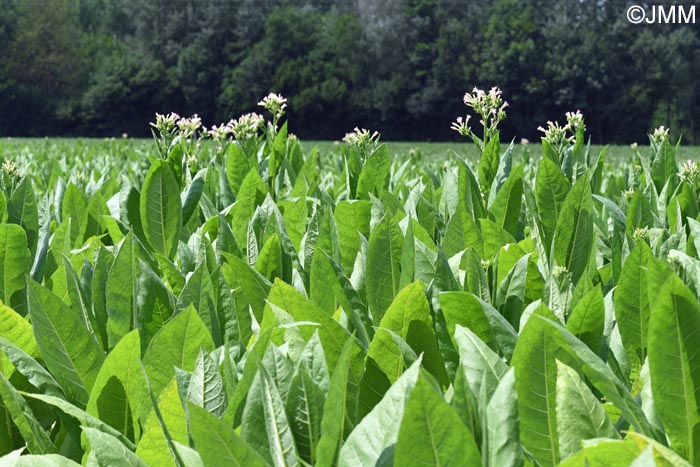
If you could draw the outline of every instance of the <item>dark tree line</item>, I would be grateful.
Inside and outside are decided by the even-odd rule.
[[[465,111],[461,98],[472,87],[500,86],[510,105],[502,135],[537,139],[537,127],[549,120],[562,119],[565,111],[581,109],[595,142],[644,142],[646,132],[658,125],[667,125],[688,142],[700,143],[700,37],[696,26],[627,23],[625,2],[607,0],[0,0],[0,135],[145,135],[154,112],[198,113],[209,126],[255,109],[258,99],[272,90],[288,97],[291,130],[305,138],[338,138],[357,125],[381,131],[385,139],[451,140],[450,122]]]

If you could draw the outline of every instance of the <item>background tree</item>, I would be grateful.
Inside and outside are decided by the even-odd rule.
[[[501,137],[539,139],[536,128],[548,120],[562,119],[565,111],[580,109],[585,114],[594,142],[645,142],[647,132],[659,125],[669,126],[687,142],[700,142],[700,92],[695,84],[700,68],[700,32],[691,25],[629,24],[626,18],[626,3],[613,0],[295,0],[0,0],[0,134],[5,135],[146,135],[154,112],[198,113],[209,126],[257,109],[257,101],[270,90],[287,96],[292,130],[305,138],[338,139],[356,125],[379,130],[386,139],[446,140],[458,137],[448,126],[463,111],[462,96],[474,86],[500,86],[510,106]]]

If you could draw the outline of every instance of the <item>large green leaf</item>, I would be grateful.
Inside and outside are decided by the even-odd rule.
[[[457,466],[481,465],[481,458],[476,444],[472,435],[456,413],[444,400],[442,396],[420,375],[407,402],[400,426],[394,454],[394,465]]]
[[[553,238],[553,264],[566,268],[571,274],[573,283],[577,283],[587,268],[594,241],[593,220],[594,212],[589,177],[586,175],[577,181],[567,195],[561,210]]]
[[[138,420],[141,408],[141,387],[145,384],[140,370],[141,364],[141,344],[138,330],[134,330],[121,339],[114,348],[107,356],[98,374],[87,405],[87,412],[107,423],[130,439],[138,439],[140,432]]]
[[[411,363],[405,361],[393,337],[392,332],[404,340],[408,338],[409,327],[413,321],[421,321],[432,329],[432,322],[430,312],[430,307],[425,296],[424,286],[419,282],[414,282],[400,291],[384,315],[369,346],[368,354],[389,378],[391,382],[396,381],[403,372],[404,366]]]
[[[28,280],[28,303],[36,340],[47,367],[62,386],[68,396],[80,406],[85,407],[88,401],[88,397],[105,357],[95,337],[88,328],[83,316],[69,307],[51,291],[32,280]]]
[[[459,349],[460,361],[460,365],[464,372],[464,375],[474,395],[479,395],[483,390],[489,398],[509,368],[504,361],[492,350],[473,332],[469,329],[458,325],[455,332],[455,340]]]
[[[107,465],[115,467],[149,467],[146,463],[138,457],[135,453],[128,449],[116,438],[95,428],[83,427],[82,429],[87,438],[91,448],[94,453],[99,465]]]
[[[211,352],[215,347],[209,332],[195,310],[191,306],[177,315],[155,334],[143,357],[143,365],[147,372],[153,392],[156,396],[166,387],[175,374],[175,367],[190,371],[193,371],[200,348]],[[150,406],[143,404],[140,419],[144,421]],[[141,398],[145,401],[147,397],[146,388],[143,388]]]
[[[8,223],[20,225],[26,233],[27,245],[33,257],[36,252],[39,235],[39,216],[35,193],[29,177],[24,177],[10,197],[7,204],[8,219]]]
[[[152,165],[144,181],[140,199],[140,214],[145,236],[154,252],[167,258],[171,258],[177,249],[182,223],[182,207],[179,194],[179,187],[171,168],[167,162],[162,160],[156,160]]]
[[[318,466],[325,467],[334,465],[337,459],[337,455],[347,436],[355,428],[357,407],[359,392],[359,384],[362,354],[360,348],[352,340],[348,340],[344,347],[330,381],[330,386],[325,400],[321,425],[321,435],[317,449],[316,461]]]
[[[341,201],[336,205],[334,215],[337,224],[342,266],[345,271],[351,271],[360,247],[360,241],[359,234],[363,235],[368,239],[370,235],[370,212],[371,206],[368,201],[360,200],[355,200],[351,201]]]
[[[647,283],[647,271],[649,260],[654,254],[645,242],[639,242],[625,262],[614,294],[615,314],[622,339],[622,342],[628,356],[633,362],[635,366],[641,366],[646,358],[648,333],[647,331],[650,314],[650,307]]]
[[[31,258],[29,249],[27,247],[27,237],[25,231],[21,226],[13,224],[0,224],[0,300],[5,304],[9,306],[15,307],[19,304],[23,309],[25,301],[24,295],[26,286],[25,275],[29,273],[31,266]]]
[[[88,205],[88,201],[82,190],[72,183],[69,183],[64,193],[61,205],[61,219],[64,223],[67,219],[71,218],[70,241],[71,245],[77,246],[81,245],[86,231],[88,219],[88,214],[87,209]]]
[[[39,356],[38,347],[33,334],[32,326],[28,320],[21,316],[7,305],[0,303],[0,337],[13,344],[32,356]]]
[[[22,437],[29,451],[33,454],[55,453],[57,450],[50,438],[47,432],[37,419],[34,413],[27,402],[17,391],[7,378],[0,372],[0,399],[2,404],[9,414]]]
[[[240,437],[231,426],[199,406],[190,403],[188,407],[190,434],[201,457],[205,467],[233,466],[238,467],[262,467],[267,465],[263,459],[247,444]]]
[[[366,283],[368,304],[375,323],[379,323],[399,290],[401,271],[401,259],[403,239],[402,231],[388,213],[375,228],[370,235],[366,266]]]
[[[226,410],[227,403],[223,379],[216,364],[208,354],[201,348],[188,385],[187,399],[198,406],[219,417],[223,416]]]
[[[700,310],[696,298],[676,275],[668,278],[651,306],[648,335],[648,354],[652,388],[655,404],[673,449],[685,457],[694,465],[700,463],[700,342],[696,335],[700,326]]]
[[[556,409],[557,425],[559,432],[559,447],[561,459],[566,459],[581,449],[581,442],[588,439],[599,438],[620,438],[615,430],[602,405],[596,398],[575,370],[557,360],[556,393]]]
[[[537,204],[538,212],[538,216],[544,231],[544,242],[548,252],[549,251],[560,213],[567,195],[571,187],[569,182],[562,172],[559,166],[547,157],[541,159],[538,167],[537,176],[535,184],[535,197]]]
[[[522,204],[523,190],[522,165],[512,171],[501,187],[500,187],[493,203],[490,207],[490,212],[494,217],[496,224],[500,226],[512,235],[516,237],[519,224]]]
[[[486,461],[485,465],[489,467],[518,467],[523,465],[523,450],[519,438],[519,423],[517,397],[515,389],[515,374],[512,367],[502,378],[486,407],[486,423],[487,433],[485,439],[486,448],[481,450],[485,452]]]
[[[370,193],[378,197],[387,186],[389,181],[390,164],[388,149],[386,145],[382,145],[375,150],[365,162],[360,173],[357,184],[356,195],[357,199],[368,199]]]
[[[556,366],[555,359],[561,351],[556,341],[551,339],[544,322],[533,316],[528,321],[521,333],[513,356],[512,365],[515,370],[515,381],[521,425],[520,436],[522,444],[542,466],[556,466],[560,461],[556,411]]]
[[[170,447],[171,441],[188,444],[188,436],[186,414],[180,397],[175,379],[172,379],[162,391],[157,399],[157,410],[152,410],[143,425],[143,434],[136,449],[136,454],[148,464],[152,466],[175,467],[186,467],[182,465],[177,465]]]
[[[137,303],[139,268],[138,254],[139,250],[135,236],[131,231],[123,240],[107,277],[105,287],[105,309],[107,316],[107,332],[110,348],[114,347],[119,340],[130,331],[135,324],[135,316],[137,312]]]
[[[298,366],[292,379],[286,403],[286,410],[291,430],[295,439],[300,457],[315,466],[316,450],[321,434],[321,426],[325,396],[325,392],[313,378],[307,360],[303,359]]]
[[[591,350],[597,354],[600,353],[602,347],[605,321],[605,308],[604,299],[599,285],[591,290],[578,301],[567,320],[566,326],[568,330],[583,342],[587,344]]]
[[[284,408],[284,404],[276,384],[264,366],[259,365],[258,372],[253,383],[244,411],[242,429],[242,438],[265,459],[276,467],[300,465],[292,431]]]
[[[481,300],[473,294],[466,292],[444,292],[439,295],[440,305],[446,320],[450,336],[454,336],[457,325],[470,329],[475,334],[494,351],[502,350],[504,354],[510,357],[518,335],[501,314],[487,303]]]
[[[360,465],[375,465],[382,455],[397,442],[400,424],[407,402],[419,376],[421,362],[420,358],[392,385],[381,400],[361,421],[350,434],[339,452],[338,467],[354,467]]]

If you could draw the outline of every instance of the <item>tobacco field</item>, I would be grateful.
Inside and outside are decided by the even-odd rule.
[[[330,151],[307,150],[287,129],[284,97],[272,94],[260,102],[266,117],[251,113],[206,131],[197,117],[156,116],[151,151],[123,153],[118,144],[73,152],[28,150],[3,163],[0,181],[0,466],[150,466],[154,467],[287,466],[700,466],[700,168],[677,157],[678,146],[662,126],[649,135],[649,145],[629,147],[624,158],[608,162],[605,149],[592,151],[581,113],[568,113],[564,124],[548,122],[537,153],[516,151],[517,143],[501,142],[497,126],[506,116],[506,105],[496,89],[467,93],[464,104],[480,123],[461,117],[452,127],[477,149],[478,159],[425,160],[418,151],[397,158],[372,131],[356,129]]]

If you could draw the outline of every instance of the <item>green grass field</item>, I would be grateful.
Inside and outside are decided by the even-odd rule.
[[[57,150],[78,156],[83,152],[91,151],[97,148],[104,152],[128,158],[152,153],[156,150],[151,139],[115,138],[2,138],[0,142],[0,158],[11,160],[19,154],[33,153],[34,155],[49,154]],[[478,159],[478,151],[475,145],[462,142],[406,142],[388,141],[389,153],[396,156],[406,156],[412,151],[418,151],[428,160],[433,161],[451,158],[454,153],[465,159],[472,160]],[[341,143],[334,141],[302,141],[301,145],[305,152],[317,148],[322,155],[337,151]],[[633,158],[634,152],[629,145],[608,145],[607,156],[609,161],[622,161]],[[532,143],[527,145],[516,144],[514,156],[516,160],[528,153],[534,157],[539,157],[541,150],[541,144]],[[691,159],[696,160],[700,159],[700,146],[680,146],[677,155],[679,160]],[[591,145],[593,153],[602,151],[605,145]],[[643,154],[650,152],[648,146],[639,146],[638,150]],[[504,142],[502,147],[509,143]]]

